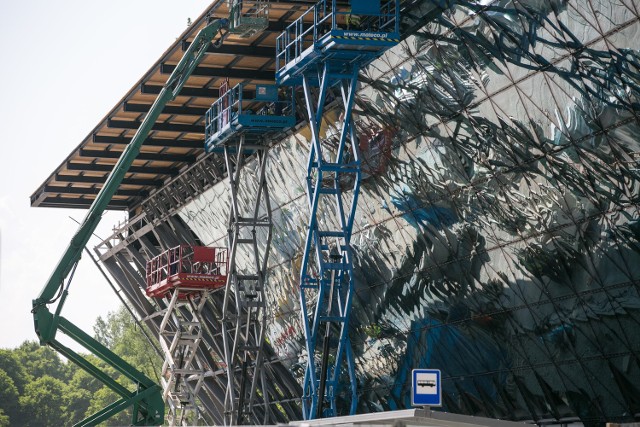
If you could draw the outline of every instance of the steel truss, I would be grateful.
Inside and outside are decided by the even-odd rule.
[[[263,363],[266,314],[265,290],[268,258],[272,234],[272,216],[266,179],[267,157],[268,147],[260,145],[246,146],[244,134],[234,141],[224,143],[224,154],[229,180],[231,203],[228,225],[229,269],[224,295],[222,326],[228,384],[225,397],[225,425],[236,425],[242,423],[254,414],[253,405],[258,402],[257,387],[260,380],[261,399],[268,409],[264,367]],[[255,152],[257,170],[248,172],[247,158]],[[251,419],[247,421],[259,424],[268,424],[270,411],[266,409],[263,420]],[[240,369],[240,376],[235,375]]]
[[[179,175],[166,182],[151,195],[141,202],[141,206],[146,215],[147,221],[151,222],[163,219],[174,213],[211,187],[215,185],[223,179],[222,161],[218,156],[211,154],[207,154],[198,160],[197,162],[181,171]]]
[[[146,231],[144,235],[134,234],[140,219],[124,225],[98,247],[96,252],[104,266],[114,278],[124,296],[131,304],[136,313],[151,330],[154,336],[159,336],[159,326],[166,311],[158,309],[144,297],[145,278],[145,267],[148,257],[160,254],[152,242],[157,239],[165,249],[184,242],[194,245],[198,244],[190,230],[173,216],[169,216],[165,221],[154,223],[153,228],[143,227]],[[210,294],[202,310],[203,332],[204,334],[197,357],[200,363],[213,369],[212,377],[207,373],[198,397],[201,413],[210,424],[223,425],[224,401],[227,385],[227,374],[222,362],[224,358],[224,350],[221,321],[224,292],[221,289]],[[265,411],[270,410],[270,423],[275,424],[300,419],[302,415],[299,408],[299,398],[301,390],[292,373],[278,358],[269,344],[265,342],[264,368],[266,376],[267,389],[261,391],[269,394],[268,410],[264,402],[254,405],[252,417],[256,420],[263,420]],[[157,301],[166,309],[169,300]],[[241,373],[237,370],[236,379]],[[285,410],[284,415],[279,409]]]

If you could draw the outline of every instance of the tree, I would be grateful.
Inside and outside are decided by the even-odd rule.
[[[85,416],[89,416],[101,410],[116,401],[121,397],[107,387],[102,387],[99,391],[95,393],[91,400],[91,404]],[[129,425],[131,422],[131,408],[128,408],[112,417],[105,422],[104,425],[113,426]]]
[[[83,420],[86,416],[94,394],[87,389],[74,387],[70,385],[66,387],[66,392],[64,396],[64,401],[63,412],[67,420],[65,424],[71,425]]]
[[[73,424],[117,401],[120,397],[91,375],[74,364],[65,362],[56,352],[33,341],[26,341],[16,349],[0,349],[0,427],[15,425],[33,427]],[[98,318],[95,326],[96,338],[128,362],[151,378],[159,382],[158,371],[162,361],[152,349],[135,321],[123,306],[115,312],[109,313],[106,319]],[[87,360],[103,372],[133,392],[135,385],[113,368],[94,355],[83,355]],[[128,425],[131,421],[131,408],[106,421],[105,425]]]
[[[0,411],[3,411],[1,418],[6,418],[7,423],[11,420],[17,421],[19,417],[19,412],[20,408],[19,403],[19,395],[18,390],[12,379],[4,370],[0,369]],[[4,425],[0,419],[0,426]]]
[[[69,386],[75,389],[83,389],[88,391],[92,394],[98,391],[104,384],[83,369],[71,364],[70,368],[71,374],[71,378],[69,382]],[[84,355],[85,359],[92,364],[101,368],[107,365],[95,356],[91,355]]]
[[[17,356],[15,350],[0,349],[0,369],[4,370],[7,375],[12,379],[14,384],[17,389],[19,394],[23,392],[26,385],[28,383],[32,380],[33,376],[27,371],[21,361]]]
[[[0,407],[0,427],[9,427],[10,425],[10,420],[8,416],[4,414],[3,410]]]
[[[34,341],[26,341],[16,349],[16,354],[27,371],[36,378],[42,377],[47,375],[65,382],[70,379],[68,367],[54,350],[48,347],[42,346]]]
[[[67,390],[66,386],[61,380],[45,375],[27,384],[24,394],[19,398],[19,402],[22,408],[23,418],[20,423],[26,427],[40,427],[64,425],[68,423],[64,413],[65,401],[65,397]]]
[[[94,329],[95,338],[148,377],[159,383],[159,367],[162,363],[161,358],[154,352],[140,328],[134,319],[123,305],[117,311],[108,313],[106,320],[98,316]],[[106,387],[102,387],[93,394],[90,406],[86,414],[88,416],[102,409],[121,397]],[[108,420],[105,425],[116,425],[129,424],[131,420],[131,409],[129,408]],[[101,362],[96,365],[126,387],[130,387],[131,383],[112,369]]]
[[[123,305],[117,311],[108,313],[106,321],[101,317],[98,317],[94,328],[95,338],[114,352],[154,381],[159,382],[159,371],[158,367],[162,365],[162,360],[153,350],[139,326]],[[151,336],[147,331],[147,335]]]

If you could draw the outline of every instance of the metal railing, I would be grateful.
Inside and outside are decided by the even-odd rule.
[[[207,247],[199,246],[181,245],[165,251],[147,262],[146,269],[146,284],[148,289],[165,281],[170,277],[180,273],[222,276],[226,276],[228,271],[228,252],[227,248],[221,247]]]
[[[257,18],[268,18],[269,10],[269,1],[265,0],[260,0],[252,1],[242,0],[240,1],[236,0],[231,2],[231,17],[236,12],[240,17]]]
[[[295,21],[285,28],[276,41],[276,72],[282,70],[286,65],[300,57],[309,47],[316,46],[321,39],[335,30],[344,30],[356,32],[399,33],[399,14],[400,0],[387,0],[381,2],[379,13],[373,14],[361,14],[355,15],[350,8],[338,8],[335,0],[321,0],[306,11]]]
[[[229,125],[235,122],[239,116],[246,115],[274,116],[278,117],[294,115],[293,99],[291,91],[283,93],[274,86],[270,85],[258,85],[256,90],[258,91],[262,88],[268,88],[277,91],[273,99],[267,99],[255,91],[252,96],[247,96],[250,92],[244,90],[244,84],[238,84],[229,90],[213,103],[210,109],[206,112],[205,119],[205,141],[209,141],[210,138],[223,131]]]
[[[230,4],[230,22],[231,20],[230,32],[241,37],[250,37],[259,32],[267,28],[269,15],[269,1],[264,0],[260,1],[232,0],[228,0]]]

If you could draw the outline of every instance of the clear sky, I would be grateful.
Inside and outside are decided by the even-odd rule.
[[[40,292],[78,226],[68,216],[81,221],[87,211],[30,207],[29,197],[185,29],[189,18],[196,19],[212,0],[112,0],[108,1],[66,0],[55,1],[33,0],[16,1],[0,0],[0,202],[0,348],[15,347],[27,339],[36,340],[31,313],[31,302]],[[118,300],[89,258],[85,256],[78,267],[63,315],[90,334],[96,317],[105,315],[119,306]],[[125,218],[123,213],[109,213],[101,222],[96,234],[107,237],[114,224]]]

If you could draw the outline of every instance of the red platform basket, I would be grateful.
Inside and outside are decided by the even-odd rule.
[[[226,285],[228,266],[228,248],[181,245],[166,251],[147,262],[146,269],[146,295],[155,298],[162,298],[168,293],[177,288],[181,298],[185,298],[191,293],[205,289],[215,289]]]

